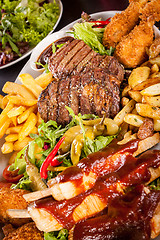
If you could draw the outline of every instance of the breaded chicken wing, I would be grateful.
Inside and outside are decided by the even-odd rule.
[[[147,57],[146,50],[152,43],[153,41],[154,35],[153,26],[155,22],[160,20],[160,0],[152,0],[152,1],[146,4],[142,11],[142,15],[139,17],[142,19],[139,25],[135,26],[135,28],[126,36],[122,38],[122,39],[116,47],[115,53],[115,57],[126,67],[131,68],[133,68],[139,65],[145,61]]]
[[[24,190],[19,189],[15,189],[4,188],[0,189],[0,222],[5,223],[11,223],[15,226],[19,226],[24,224],[25,223],[31,221],[28,219],[18,219],[10,218],[7,214],[6,210],[9,209],[26,209],[27,207],[27,203],[23,197],[24,193],[25,194],[29,192]]]
[[[117,44],[121,41],[122,37],[128,34],[135,26],[138,22],[140,13],[140,9],[149,1],[147,0],[132,0],[126,10],[122,11],[120,14],[118,13],[112,18],[110,23],[106,26],[103,37],[103,44],[107,47],[111,47],[111,46],[115,48]]]
[[[34,222],[29,222],[31,223],[28,223],[22,226],[17,229],[13,229],[13,231],[9,231],[11,232],[7,234],[3,239],[4,240],[42,240],[44,239],[43,234],[43,232],[39,231],[36,226]]]
[[[154,35],[153,30],[153,26],[154,25],[149,22],[142,22],[137,26],[126,36],[125,36],[117,46],[114,54],[117,59],[121,63],[127,68],[134,68],[139,65],[143,63],[147,59],[146,48],[150,46],[152,43]]]

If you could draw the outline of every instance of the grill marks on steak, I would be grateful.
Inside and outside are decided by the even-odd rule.
[[[95,52],[87,45],[82,40],[74,40],[66,44],[55,53],[51,57],[49,61],[49,68],[56,80],[49,84],[47,88],[43,90],[39,98],[38,105],[38,109],[45,122],[51,119],[57,121],[57,123],[63,125],[67,124],[70,120],[68,112],[65,106],[68,106],[72,108],[75,114],[81,113],[84,114],[93,113],[101,117],[104,110],[107,117],[114,117],[119,110],[119,105],[120,101],[119,92],[120,84],[124,76],[123,68],[114,57],[108,56],[103,56]]]

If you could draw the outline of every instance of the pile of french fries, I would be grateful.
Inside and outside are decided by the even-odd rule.
[[[131,74],[128,80],[128,85],[123,89],[121,103],[123,107],[121,111],[116,115],[114,119],[117,124],[122,127],[123,135],[124,139],[120,143],[124,143],[132,139],[137,139],[137,132],[140,126],[142,125],[145,118],[149,118],[153,119],[154,125],[154,129],[155,133],[160,131],[160,55],[157,58],[151,59],[143,64],[143,65],[132,70]],[[149,140],[152,141],[152,139]]]
[[[43,73],[38,77],[34,79],[30,74],[22,74],[18,77],[22,84],[15,83],[11,82],[6,82],[2,90],[2,91],[8,95],[4,96],[0,95],[0,106],[2,110],[0,117],[0,139],[5,135],[5,141],[1,148],[2,153],[6,154],[14,152],[13,157],[22,149],[32,140],[29,135],[32,133],[37,133],[38,127],[42,120],[38,112],[37,107],[37,102],[39,95],[44,88],[53,80],[51,73]]]

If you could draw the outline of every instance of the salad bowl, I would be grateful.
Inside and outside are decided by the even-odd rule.
[[[18,58],[2,66],[0,66],[0,70],[11,66],[16,63],[22,60],[28,56],[30,55],[34,48],[32,46],[32,48],[30,47],[28,51]],[[50,35],[56,28],[59,23],[62,16],[63,10],[63,5],[61,1],[62,0],[55,0],[59,7],[59,14],[58,19],[55,24],[52,31],[51,31],[47,34]],[[50,0],[50,2],[53,2],[53,0]]]

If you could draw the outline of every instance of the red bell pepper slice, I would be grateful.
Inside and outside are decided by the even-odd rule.
[[[91,21],[91,22],[96,24],[92,26],[94,27],[101,28],[102,28],[106,26],[106,25],[110,23],[110,19],[112,18],[109,18],[104,21]]]
[[[23,174],[18,175],[20,174],[18,174],[19,169],[17,169],[13,171],[9,171],[8,169],[10,166],[10,165],[6,167],[3,171],[3,175],[4,179],[6,179],[8,182],[13,183],[17,183],[23,176]]]
[[[55,157],[55,155],[56,155],[58,151],[60,146],[64,140],[64,137],[62,137],[58,142],[54,148],[51,152],[47,157],[43,163],[41,167],[40,172],[41,178],[45,179],[47,178],[47,174],[48,170],[47,169],[50,164],[53,166],[57,166],[61,164],[62,163],[58,161]]]

